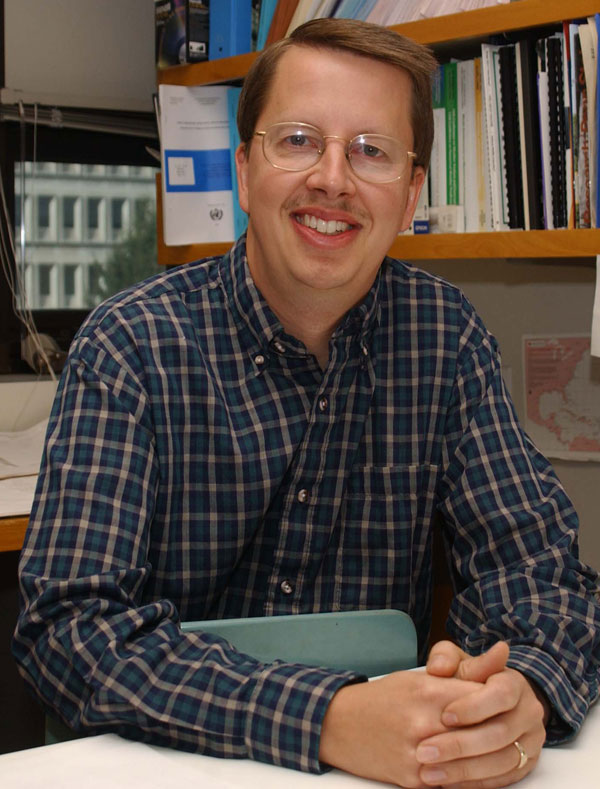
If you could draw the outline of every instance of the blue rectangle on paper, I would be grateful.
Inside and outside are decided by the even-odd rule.
[[[164,175],[167,192],[199,192],[230,191],[232,187],[230,156],[229,148],[208,150],[164,150]]]

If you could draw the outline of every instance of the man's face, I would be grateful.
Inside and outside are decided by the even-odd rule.
[[[328,139],[325,152],[316,164],[303,172],[288,172],[271,167],[263,155],[260,137],[254,137],[247,157],[241,147],[236,154],[240,203],[249,216],[247,247],[248,261],[254,280],[276,312],[278,299],[297,300],[326,290],[336,293],[344,305],[358,303],[370,288],[382,260],[398,232],[409,227],[424,177],[422,168],[408,166],[401,180],[386,184],[368,183],[357,178],[345,157],[345,143]],[[414,143],[410,121],[411,83],[407,74],[396,67],[351,53],[296,46],[289,49],[280,59],[265,107],[257,122],[256,132],[283,121],[303,122],[315,126],[325,135],[335,135],[348,140],[361,133],[374,133],[397,138],[411,151]],[[306,224],[306,217],[342,223],[343,232],[325,233]]]

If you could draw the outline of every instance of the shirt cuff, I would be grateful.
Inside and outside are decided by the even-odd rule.
[[[537,684],[548,700],[551,707],[551,714],[546,726],[546,745],[557,745],[568,741],[576,735],[584,720],[590,705],[596,697],[598,692],[597,684],[590,691],[589,696],[584,697],[573,687],[561,666],[547,653],[535,647],[523,645],[524,646],[511,646],[507,665],[519,671]]]
[[[256,678],[256,684],[248,705],[245,739],[249,758],[256,760],[307,772],[321,773],[327,770],[327,766],[318,761],[321,727],[328,706],[336,691],[345,685],[367,680],[351,672],[337,672],[325,669],[276,662],[265,667]]]

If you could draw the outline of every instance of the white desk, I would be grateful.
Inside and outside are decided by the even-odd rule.
[[[245,760],[226,760],[195,755],[127,741],[115,735],[103,735],[0,756],[0,786],[4,789],[136,789],[179,789],[183,787],[209,789],[320,789],[382,789],[387,785],[361,779],[335,770],[319,777]],[[600,760],[598,749],[600,738],[600,703],[591,710],[578,738],[572,743],[555,748],[544,749],[541,760],[534,772],[518,784],[519,789],[563,789],[569,785],[578,789],[597,789],[600,784]]]

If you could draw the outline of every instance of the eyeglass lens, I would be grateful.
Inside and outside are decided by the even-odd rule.
[[[263,148],[265,156],[272,165],[278,168],[293,171],[301,171],[314,166],[324,152],[327,140],[318,129],[309,125],[281,123],[273,125],[267,129],[263,137]],[[354,172],[360,177],[372,182],[383,182],[396,180],[404,174],[408,161],[408,152],[401,142],[389,137],[373,134],[361,134],[349,141],[346,146],[346,156]]]

